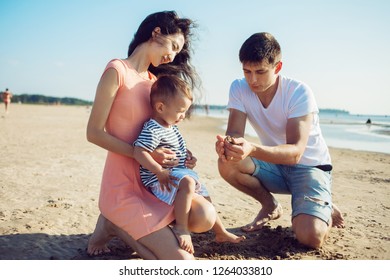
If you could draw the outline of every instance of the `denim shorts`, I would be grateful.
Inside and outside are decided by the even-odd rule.
[[[300,214],[308,214],[319,218],[329,224],[332,211],[331,189],[332,179],[331,171],[324,171],[316,167],[301,165],[283,165],[268,163],[252,158],[255,165],[255,170],[252,176],[256,177],[269,192],[279,194],[291,194],[292,218]]]

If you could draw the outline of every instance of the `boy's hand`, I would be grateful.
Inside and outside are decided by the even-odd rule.
[[[160,187],[162,191],[167,190],[169,193],[172,189],[172,187],[176,188],[178,187],[176,183],[174,181],[178,179],[175,177],[170,175],[170,170],[168,169],[163,169],[155,175],[157,176],[157,177],[160,184]]]
[[[185,165],[187,168],[192,169],[196,166],[197,158],[193,156],[192,152],[188,150],[187,151],[187,155],[185,163]]]

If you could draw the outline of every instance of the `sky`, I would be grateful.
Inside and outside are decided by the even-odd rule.
[[[238,52],[243,42],[255,32],[271,32],[281,44],[283,67],[281,74],[304,82],[312,88],[319,108],[344,109],[354,114],[390,115],[390,16],[390,1],[332,0],[273,0],[210,0],[206,1],[160,0],[137,1],[127,0],[58,0],[54,1],[40,0],[0,0],[0,91],[8,88],[15,94],[25,93],[61,97],[72,97],[93,101],[97,84],[108,61],[114,58],[126,58],[128,46],[141,21],[151,13],[164,10],[176,10],[179,16],[191,18],[197,23],[196,39],[193,43],[194,51],[192,62],[202,79],[202,98],[197,100],[202,104],[227,105],[230,83],[235,79],[243,77],[242,66],[238,58]]]

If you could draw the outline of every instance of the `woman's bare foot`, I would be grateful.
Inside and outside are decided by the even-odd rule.
[[[184,250],[191,254],[193,254],[194,253],[194,249],[191,237],[190,231],[188,231],[188,229],[182,226],[175,224],[172,228],[172,230],[176,237],[179,243],[179,246]]]
[[[234,243],[238,243],[246,239],[246,237],[244,236],[238,236],[225,230],[224,231],[215,235],[215,241],[219,243],[225,243],[223,242]]]
[[[334,204],[333,203],[332,210],[332,227],[340,228],[344,228],[345,226],[344,219],[342,214],[339,208]]]
[[[257,216],[252,223],[242,227],[241,229],[246,232],[250,232],[260,230],[268,221],[275,220],[281,217],[282,213],[283,215],[283,210],[281,205],[277,204],[276,208],[270,211],[267,209],[263,207],[260,211]]]
[[[89,255],[94,256],[99,255],[110,252],[110,250],[107,246],[108,241],[113,237],[114,237],[114,235],[110,229],[112,227],[110,226],[111,222],[107,220],[104,216],[100,214],[94,231],[92,235],[89,240],[88,245],[87,251]]]

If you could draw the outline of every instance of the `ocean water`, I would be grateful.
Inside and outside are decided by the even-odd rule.
[[[390,116],[366,115],[356,115],[345,113],[337,113],[324,111],[320,111],[320,124],[323,136],[329,147],[344,148],[355,150],[379,152],[383,153],[390,154]],[[206,115],[213,117],[222,118],[227,120],[228,116],[227,110],[221,109],[210,109],[207,115],[204,110],[196,109],[193,114]],[[246,129],[246,134],[253,136],[257,134],[248,122]],[[371,120],[371,124],[365,124],[369,118]],[[226,129],[226,125],[225,123],[224,129]]]

